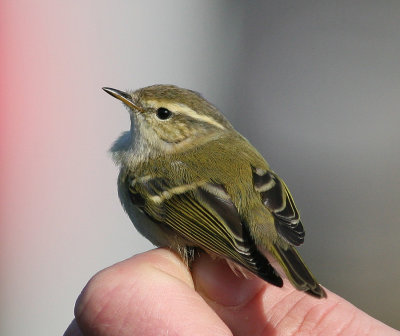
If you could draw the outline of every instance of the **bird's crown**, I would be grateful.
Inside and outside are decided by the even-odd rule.
[[[125,92],[109,88],[103,88],[105,91],[123,102],[129,109],[138,133],[152,144],[156,144],[159,142],[170,145],[179,144],[184,142],[189,144],[191,139],[199,137],[226,131],[232,129],[231,125],[223,115],[210,103],[197,92],[181,88],[171,85],[154,85],[131,92]]]

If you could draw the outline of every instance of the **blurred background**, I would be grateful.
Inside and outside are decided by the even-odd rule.
[[[400,131],[400,3],[396,1],[184,1],[103,1],[5,0],[0,3],[1,56],[0,61],[1,154],[0,251],[0,335],[61,335],[72,319],[74,303],[80,291],[93,274],[110,265],[152,247],[134,228],[120,206],[116,191],[117,172],[107,151],[114,139],[129,126],[129,117],[123,106],[102,91],[101,86],[134,89],[157,83],[171,83],[199,91],[224,112],[240,132],[253,143],[288,184],[301,211],[307,234],[305,245],[299,250],[321,283],[376,318],[396,328],[400,328],[400,243]]]

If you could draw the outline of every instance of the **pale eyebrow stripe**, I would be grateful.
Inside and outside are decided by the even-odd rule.
[[[225,129],[225,127],[216,121],[216,120],[209,116],[203,115],[198,114],[198,113],[184,104],[166,102],[149,100],[146,104],[150,105],[155,108],[162,107],[166,108],[173,112],[176,112],[181,113],[194,119],[208,123],[213,125],[221,129]]]

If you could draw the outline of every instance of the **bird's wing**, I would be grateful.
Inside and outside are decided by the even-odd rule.
[[[141,181],[136,180],[131,182],[130,191],[134,201],[138,200],[145,205],[138,204],[147,215],[161,225],[166,225],[172,228],[188,242],[188,246],[199,247],[231,260],[251,271],[265,280],[278,286],[282,286],[282,280],[267,260],[257,249],[247,229],[230,197],[222,185],[204,182],[175,186],[169,180],[161,178],[153,178]]]
[[[298,246],[303,243],[305,233],[300,218],[299,214],[289,190],[283,180],[278,177],[273,171],[253,168],[253,181],[255,190],[259,192],[263,203],[271,212],[275,219],[275,225],[277,230],[281,237],[291,244]]]

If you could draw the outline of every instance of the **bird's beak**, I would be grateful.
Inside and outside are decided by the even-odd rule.
[[[142,108],[139,107],[133,103],[131,95],[123,91],[107,87],[103,87],[102,89],[109,94],[114,97],[118,99],[128,106],[129,107],[133,109],[141,112],[143,111]]]

